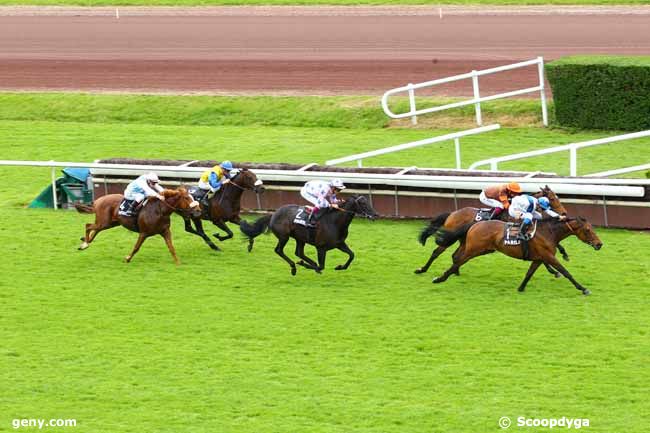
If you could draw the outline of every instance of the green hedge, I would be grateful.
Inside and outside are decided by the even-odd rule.
[[[571,56],[546,64],[546,72],[553,91],[554,104],[557,122],[563,126],[591,129],[622,130],[636,131],[650,128],[650,57],[590,56]]]

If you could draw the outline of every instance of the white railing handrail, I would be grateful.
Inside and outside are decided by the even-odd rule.
[[[335,165],[352,161],[360,161],[366,158],[399,151],[434,143],[458,139],[467,136],[500,129],[500,124],[494,124],[486,126],[458,132],[446,134],[444,135],[402,144],[380,149],[352,155],[326,161],[326,165]]]
[[[638,171],[649,170],[650,168],[650,164],[639,165],[612,170],[600,172],[584,175],[586,177],[606,177],[621,174],[634,172]]]
[[[544,69],[543,56],[534,59],[517,63],[481,70],[476,70],[466,73],[448,77],[415,84],[410,84],[386,91],[381,98],[381,105],[385,114],[394,119],[411,117],[413,124],[417,123],[416,116],[469,105],[475,105],[477,125],[482,125],[482,118],[480,104],[482,102],[511,97],[539,91],[541,100],[543,125],[548,126],[548,119],[545,93]],[[533,65],[538,64],[539,82],[537,86],[483,97],[480,96],[478,77]],[[415,99],[415,90],[461,80],[472,79],[473,83],[474,97],[471,99],[434,107],[425,108],[417,110]],[[394,113],[388,106],[388,98],[392,95],[408,92],[410,111],[403,113]]]
[[[581,142],[566,144],[543,149],[491,158],[475,162],[468,169],[473,170],[478,167],[489,164],[492,170],[497,170],[497,164],[501,162],[523,159],[536,156],[570,150],[570,176],[577,176],[577,155],[576,151],[581,148],[617,142],[650,136],[650,130],[636,132]]]

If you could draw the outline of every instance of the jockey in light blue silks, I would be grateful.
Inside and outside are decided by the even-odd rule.
[[[538,199],[529,195],[523,194],[512,198],[511,204],[508,209],[509,215],[517,220],[521,220],[520,235],[519,235],[522,239],[526,239],[526,233],[534,218],[539,221],[542,217],[541,213],[537,212],[536,209],[537,205],[547,214],[552,217],[562,220],[567,218],[553,211],[550,207],[550,200],[546,197],[541,197]]]
[[[319,211],[330,207],[334,208],[338,208],[339,201],[336,196],[337,193],[346,188],[342,181],[339,179],[334,179],[330,181],[316,180],[308,181],[303,187],[300,192],[301,196],[306,200],[313,204],[314,208],[311,214],[309,215],[308,224],[311,224],[312,220],[316,221],[319,217]]]
[[[159,184],[159,178],[155,173],[151,172],[140,176],[129,184],[128,185],[124,193],[125,199],[130,201],[130,207],[124,210],[131,215],[137,212],[145,199],[149,197],[156,197],[161,200],[165,200],[163,196],[160,194],[164,189]]]

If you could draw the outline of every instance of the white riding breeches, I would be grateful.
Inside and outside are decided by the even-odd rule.
[[[492,208],[499,208],[503,209],[504,207],[503,203],[497,200],[486,197],[485,193],[482,191],[479,196],[479,200],[484,204]]]

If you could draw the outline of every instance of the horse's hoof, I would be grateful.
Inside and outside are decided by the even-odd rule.
[[[294,276],[295,276],[297,271],[296,268],[291,268],[291,275]]]
[[[444,281],[441,277],[439,277],[434,279],[433,278],[432,283],[436,284],[441,283]]]
[[[80,237],[81,242],[82,241],[85,241],[85,237]]]
[[[418,269],[417,269],[413,272],[416,274],[420,274],[426,272],[422,269],[420,268]]]
[[[337,265],[334,269],[338,271],[339,270],[345,270],[346,268],[342,265]]]
[[[583,292],[583,295],[587,296],[591,294],[590,290],[586,289],[583,289],[582,294]]]
[[[563,256],[563,260],[568,261],[570,261],[570,259],[568,255],[563,255],[562,258]]]
[[[78,250],[84,250],[88,248],[89,246],[89,244],[88,243],[84,241],[78,248]]]
[[[253,243],[251,241],[247,247],[247,249],[249,253],[252,252],[253,247]]]
[[[555,278],[561,278],[562,276],[562,274],[558,272],[557,271],[554,275]]]
[[[126,256],[124,259],[125,264],[126,263],[129,263],[131,259],[131,257],[130,256]]]
[[[314,271],[319,274],[322,274],[322,269],[316,268],[315,267]]]
[[[525,290],[525,288],[524,287],[520,287],[516,290],[518,290],[518,292],[524,292]]]
[[[210,244],[212,245],[209,245],[212,250],[217,251],[221,251],[221,249],[215,245],[214,244]]]

